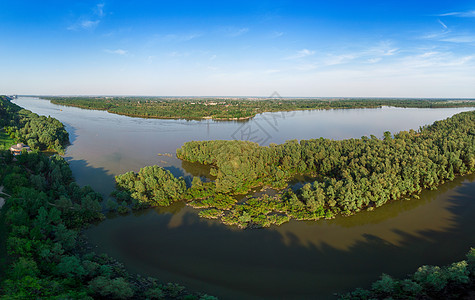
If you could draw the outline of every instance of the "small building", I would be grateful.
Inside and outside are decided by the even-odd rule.
[[[19,144],[13,145],[10,149],[10,150],[14,156],[19,155],[22,153],[23,150],[29,151],[27,152],[31,151],[29,146],[26,145],[22,143],[17,143]]]

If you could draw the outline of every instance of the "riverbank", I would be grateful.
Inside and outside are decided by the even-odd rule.
[[[332,109],[377,108],[384,106],[426,108],[471,107],[475,106],[475,101],[469,100],[414,99],[351,99],[346,98],[324,99],[272,98],[231,100],[219,98],[177,98],[172,100],[167,98],[153,97],[44,97],[54,104],[96,110],[103,110],[110,113],[132,117],[166,119],[205,120],[208,119],[226,121],[242,121],[252,119],[257,115],[267,112],[280,112],[301,111],[321,109],[325,110]]]

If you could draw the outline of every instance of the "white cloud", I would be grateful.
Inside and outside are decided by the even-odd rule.
[[[465,17],[475,17],[475,10],[469,10],[471,11],[457,12],[452,12],[440,14],[439,14],[435,16],[443,17],[448,16]]]
[[[475,35],[461,35],[457,36],[454,36],[440,39],[440,41],[458,43],[474,43],[475,41]]]
[[[128,54],[129,52],[127,50],[119,49],[113,50],[108,49],[104,50],[104,51],[111,54],[115,54],[123,56]]]
[[[80,27],[84,29],[91,29],[96,27],[100,22],[99,20],[91,21],[93,20],[85,20],[80,22]]]
[[[189,34],[169,34],[163,35],[159,34],[153,35],[149,42],[153,44],[155,43],[162,42],[186,42],[200,37],[203,35],[200,33],[191,33]]]
[[[87,14],[82,16],[78,18],[78,20],[71,25],[67,27],[67,30],[75,31],[84,30],[92,30],[96,28],[99,24],[104,16],[104,5],[103,3],[99,3],[92,9],[92,13]]]
[[[271,34],[271,38],[278,38],[284,35],[284,32],[281,32],[275,31]]]
[[[354,54],[348,53],[350,54],[335,55],[331,54],[326,57],[323,62],[324,65],[329,66],[342,64],[347,63],[353,60],[359,56],[361,55],[359,54]]]
[[[411,69],[421,69],[426,70],[427,74],[431,72],[430,70],[437,70],[437,72],[442,72],[442,68],[443,69],[454,67],[469,67],[470,63],[472,68],[475,55],[469,55],[461,57],[457,56],[450,52],[429,51],[419,54],[409,55],[400,59],[397,63],[399,66],[399,70],[400,68]]]
[[[372,64],[380,62],[382,59],[381,57],[377,57],[375,58],[371,58],[367,60],[367,62]]]
[[[226,27],[221,30],[226,36],[231,37],[237,37],[246,34],[248,31],[249,33],[249,28],[245,27],[241,28],[231,27]]]
[[[103,17],[104,15],[104,5],[106,4],[102,3],[98,3],[100,4],[97,4],[95,10],[94,9],[95,14],[99,17]]]
[[[285,59],[291,59],[289,60],[295,59],[299,59],[314,55],[315,53],[315,51],[307,49],[303,49],[298,51],[296,51],[298,52],[294,55],[288,57]]]
[[[438,22],[442,25],[444,29],[448,29],[447,25],[439,19],[438,18]]]

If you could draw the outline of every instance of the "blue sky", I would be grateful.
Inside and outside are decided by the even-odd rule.
[[[283,96],[330,97],[475,97],[475,1],[179,1],[39,1],[1,0],[0,8],[0,94],[52,94],[192,96],[268,96],[276,91]]]

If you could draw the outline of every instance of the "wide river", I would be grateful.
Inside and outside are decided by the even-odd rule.
[[[89,229],[86,233],[96,252],[105,252],[124,263],[129,271],[156,277],[166,282],[177,282],[197,291],[201,291],[226,299],[331,299],[335,293],[367,286],[382,273],[400,277],[415,271],[418,266],[425,264],[443,265],[462,259],[471,246],[475,246],[475,174],[441,185],[438,190],[422,192],[420,200],[395,201],[371,212],[363,212],[351,217],[313,222],[292,221],[281,226],[258,230],[242,230],[222,225],[215,221],[198,218],[196,211],[182,204],[177,204],[167,208],[150,209],[123,216],[111,216],[105,221]],[[90,185],[106,197],[114,187],[114,176],[131,170],[137,171],[144,166],[156,164],[188,179],[193,175],[205,176],[208,169],[183,162],[175,157],[174,153],[184,142],[192,140],[231,139],[251,140],[266,145],[293,139],[328,138],[335,139],[358,138],[364,135],[381,137],[384,131],[396,132],[413,129],[473,108],[421,109],[385,107],[378,109],[324,110],[261,114],[247,122],[205,120],[201,121],[147,119],[127,117],[96,111],[53,105],[48,101],[36,98],[17,98],[15,103],[38,114],[55,117],[65,124],[72,141],[65,154],[78,184]]]

